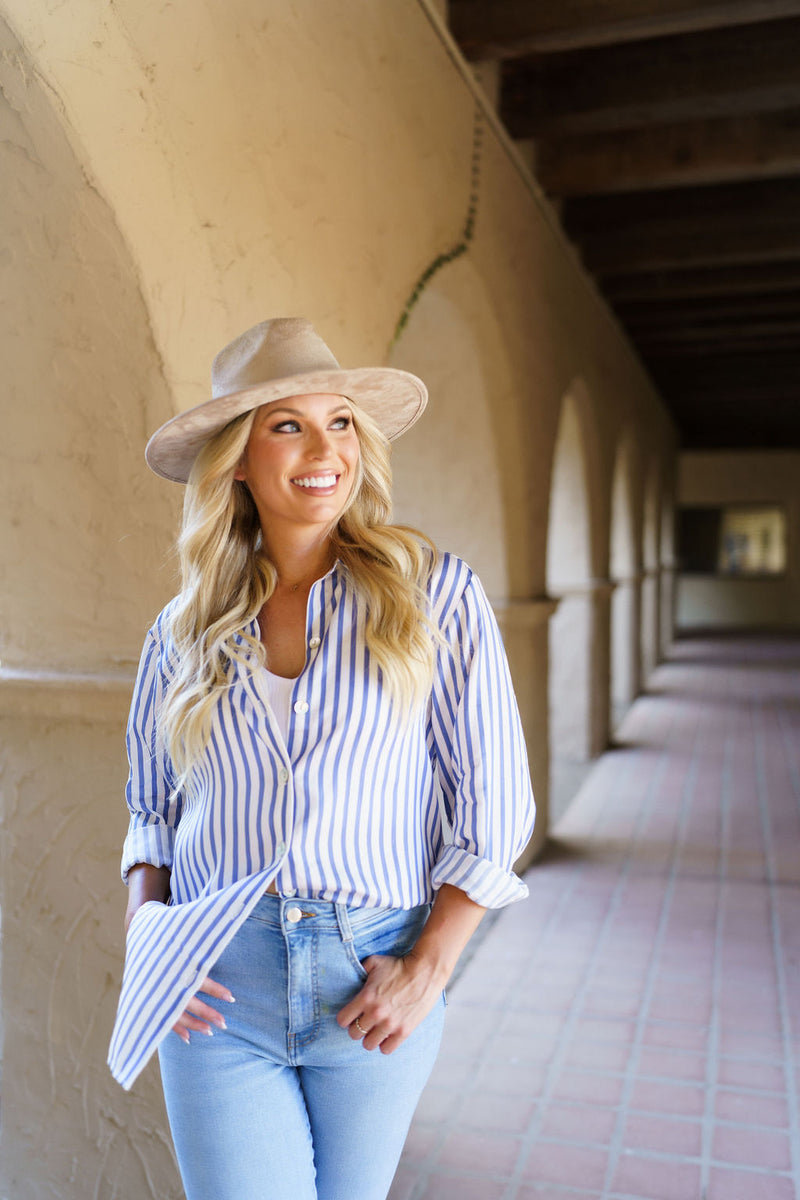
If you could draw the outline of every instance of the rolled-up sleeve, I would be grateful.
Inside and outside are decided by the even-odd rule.
[[[447,882],[464,890],[477,904],[495,909],[527,896],[527,886],[513,873],[513,865],[532,834],[535,810],[525,743],[503,644],[494,614],[477,577],[471,574],[442,630],[446,645],[441,648],[431,702],[429,745],[441,789],[449,828],[444,846],[435,863],[431,878],[435,889]]]
[[[122,854],[122,877],[125,882],[132,866],[142,863],[172,868],[174,834],[181,814],[181,797],[175,793],[173,769],[163,741],[159,719],[165,688],[159,642],[151,629],[147,636],[142,654],[133,695],[127,731],[127,748],[130,768],[126,791],[126,799],[130,813],[130,823]]]

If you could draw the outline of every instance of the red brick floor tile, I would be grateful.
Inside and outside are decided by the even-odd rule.
[[[675,1078],[698,1082],[704,1082],[706,1075],[706,1056],[683,1051],[651,1048],[642,1048],[637,1067],[637,1073],[642,1076]]]
[[[541,1187],[531,1187],[525,1186],[518,1189],[515,1194],[515,1200],[600,1200],[602,1193],[591,1191],[555,1188],[546,1185]]]
[[[440,1172],[433,1172],[428,1179],[427,1185],[421,1195],[421,1200],[501,1200],[507,1190],[505,1181],[477,1178],[462,1174],[455,1174]]]
[[[630,1052],[628,1045],[620,1042],[601,1042],[583,1038],[574,1040],[567,1049],[565,1059],[566,1065],[571,1068],[583,1067],[603,1071],[622,1072],[626,1068]]]
[[[530,1183],[553,1183],[563,1186],[598,1190],[602,1188],[607,1168],[607,1152],[602,1149],[539,1141],[533,1149],[523,1167],[523,1181]]]
[[[783,1131],[724,1126],[718,1125],[714,1129],[712,1143],[712,1153],[714,1158],[719,1161],[769,1169],[778,1171],[791,1169],[791,1150],[788,1136]]]
[[[447,1135],[437,1156],[437,1165],[464,1170],[485,1172],[490,1174],[507,1173],[512,1170],[517,1160],[520,1148],[519,1139],[510,1135],[501,1133],[479,1133],[474,1130],[459,1129]]]
[[[702,1144],[702,1124],[698,1121],[633,1114],[627,1117],[623,1137],[623,1145],[626,1150],[642,1150],[687,1157],[697,1157],[701,1154]]]
[[[588,1039],[600,1041],[621,1042],[629,1045],[633,1042],[636,1027],[632,1021],[610,1017],[583,1017],[576,1022],[575,1028],[578,1035]]]
[[[473,1091],[465,1097],[460,1111],[459,1122],[460,1126],[489,1130],[497,1130],[509,1133],[522,1133],[526,1131],[531,1121],[536,1105],[536,1099],[510,1095],[504,1092]]]
[[[644,1112],[670,1114],[689,1117],[698,1117],[702,1115],[704,1107],[704,1089],[696,1085],[661,1082],[648,1080],[636,1080],[630,1102],[630,1109]]]
[[[719,1063],[718,1080],[720,1084],[736,1087],[750,1088],[782,1093],[785,1089],[785,1076],[782,1066],[776,1064],[726,1058],[722,1058]]]
[[[588,991],[584,997],[581,1008],[582,1014],[586,1016],[607,1016],[611,1015],[626,1018],[635,1017],[638,1012],[641,1000],[640,992],[638,988],[630,992],[623,989],[597,988]]]
[[[711,1169],[707,1196],[707,1200],[797,1200],[797,1194],[792,1180],[785,1176],[715,1167]]]
[[[698,1164],[669,1161],[660,1158],[648,1157],[628,1153],[621,1158],[612,1183],[612,1192],[648,1200],[699,1200],[701,1193],[701,1177],[700,1168]]]
[[[623,1076],[564,1070],[555,1083],[552,1094],[554,1099],[606,1105],[614,1105],[619,1102],[623,1085]]]
[[[617,1113],[614,1109],[596,1106],[550,1103],[543,1114],[541,1130],[542,1137],[576,1142],[586,1144],[606,1144],[611,1140],[617,1120]]]
[[[716,1094],[714,1108],[717,1119],[748,1125],[768,1126],[780,1129],[788,1128],[789,1116],[786,1100],[779,1096],[771,1096],[755,1093],[721,1089]]]
[[[523,1062],[493,1056],[476,1070],[475,1085],[492,1092],[503,1092],[511,1096],[522,1097],[536,1097],[541,1093],[547,1074],[546,1064]]]
[[[720,1034],[719,1050],[722,1055],[737,1055],[762,1059],[775,1062],[781,1062],[783,1055],[783,1039],[776,1035],[753,1032],[727,1030],[723,1029]]]
[[[699,1052],[705,1051],[708,1043],[709,1032],[705,1027],[681,1024],[675,1025],[664,1022],[649,1022],[645,1025],[642,1040],[645,1045]]]

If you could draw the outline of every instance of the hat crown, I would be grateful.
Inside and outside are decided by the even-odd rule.
[[[216,399],[275,380],[317,371],[338,370],[339,364],[326,344],[314,330],[310,322],[302,318],[274,318],[260,323],[245,332],[218,353],[212,364],[212,397]]]

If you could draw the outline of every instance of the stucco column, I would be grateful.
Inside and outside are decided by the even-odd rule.
[[[544,597],[527,600],[501,602],[493,605],[507,652],[527,746],[533,787],[537,810],[534,834],[518,865],[519,869],[527,867],[542,850],[548,834],[550,808],[549,785],[548,704],[548,622],[557,605],[557,601]]]
[[[617,726],[640,690],[641,668],[641,644],[640,634],[641,612],[641,573],[637,572],[616,579],[612,605],[612,699],[613,727]]]
[[[660,607],[659,612],[659,653],[661,658],[665,657],[674,638],[675,630],[675,608],[677,573],[677,562],[670,561],[661,564],[659,575]]]

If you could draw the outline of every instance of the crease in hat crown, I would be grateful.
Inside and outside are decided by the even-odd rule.
[[[245,332],[218,353],[212,364],[212,397],[216,399],[275,379],[319,371],[340,370],[340,365],[322,338],[316,333],[308,320],[301,318],[274,318],[262,322]]]
[[[186,482],[194,462],[204,443],[233,419],[258,406],[294,395],[328,392],[345,396],[373,417],[389,440],[394,440],[413,425],[425,409],[428,391],[418,376],[394,367],[342,368],[330,349],[306,318],[284,317],[265,320],[242,333],[216,355],[212,365],[211,399],[171,418],[152,435],[145,450],[146,462],[157,475],[178,482]]]

